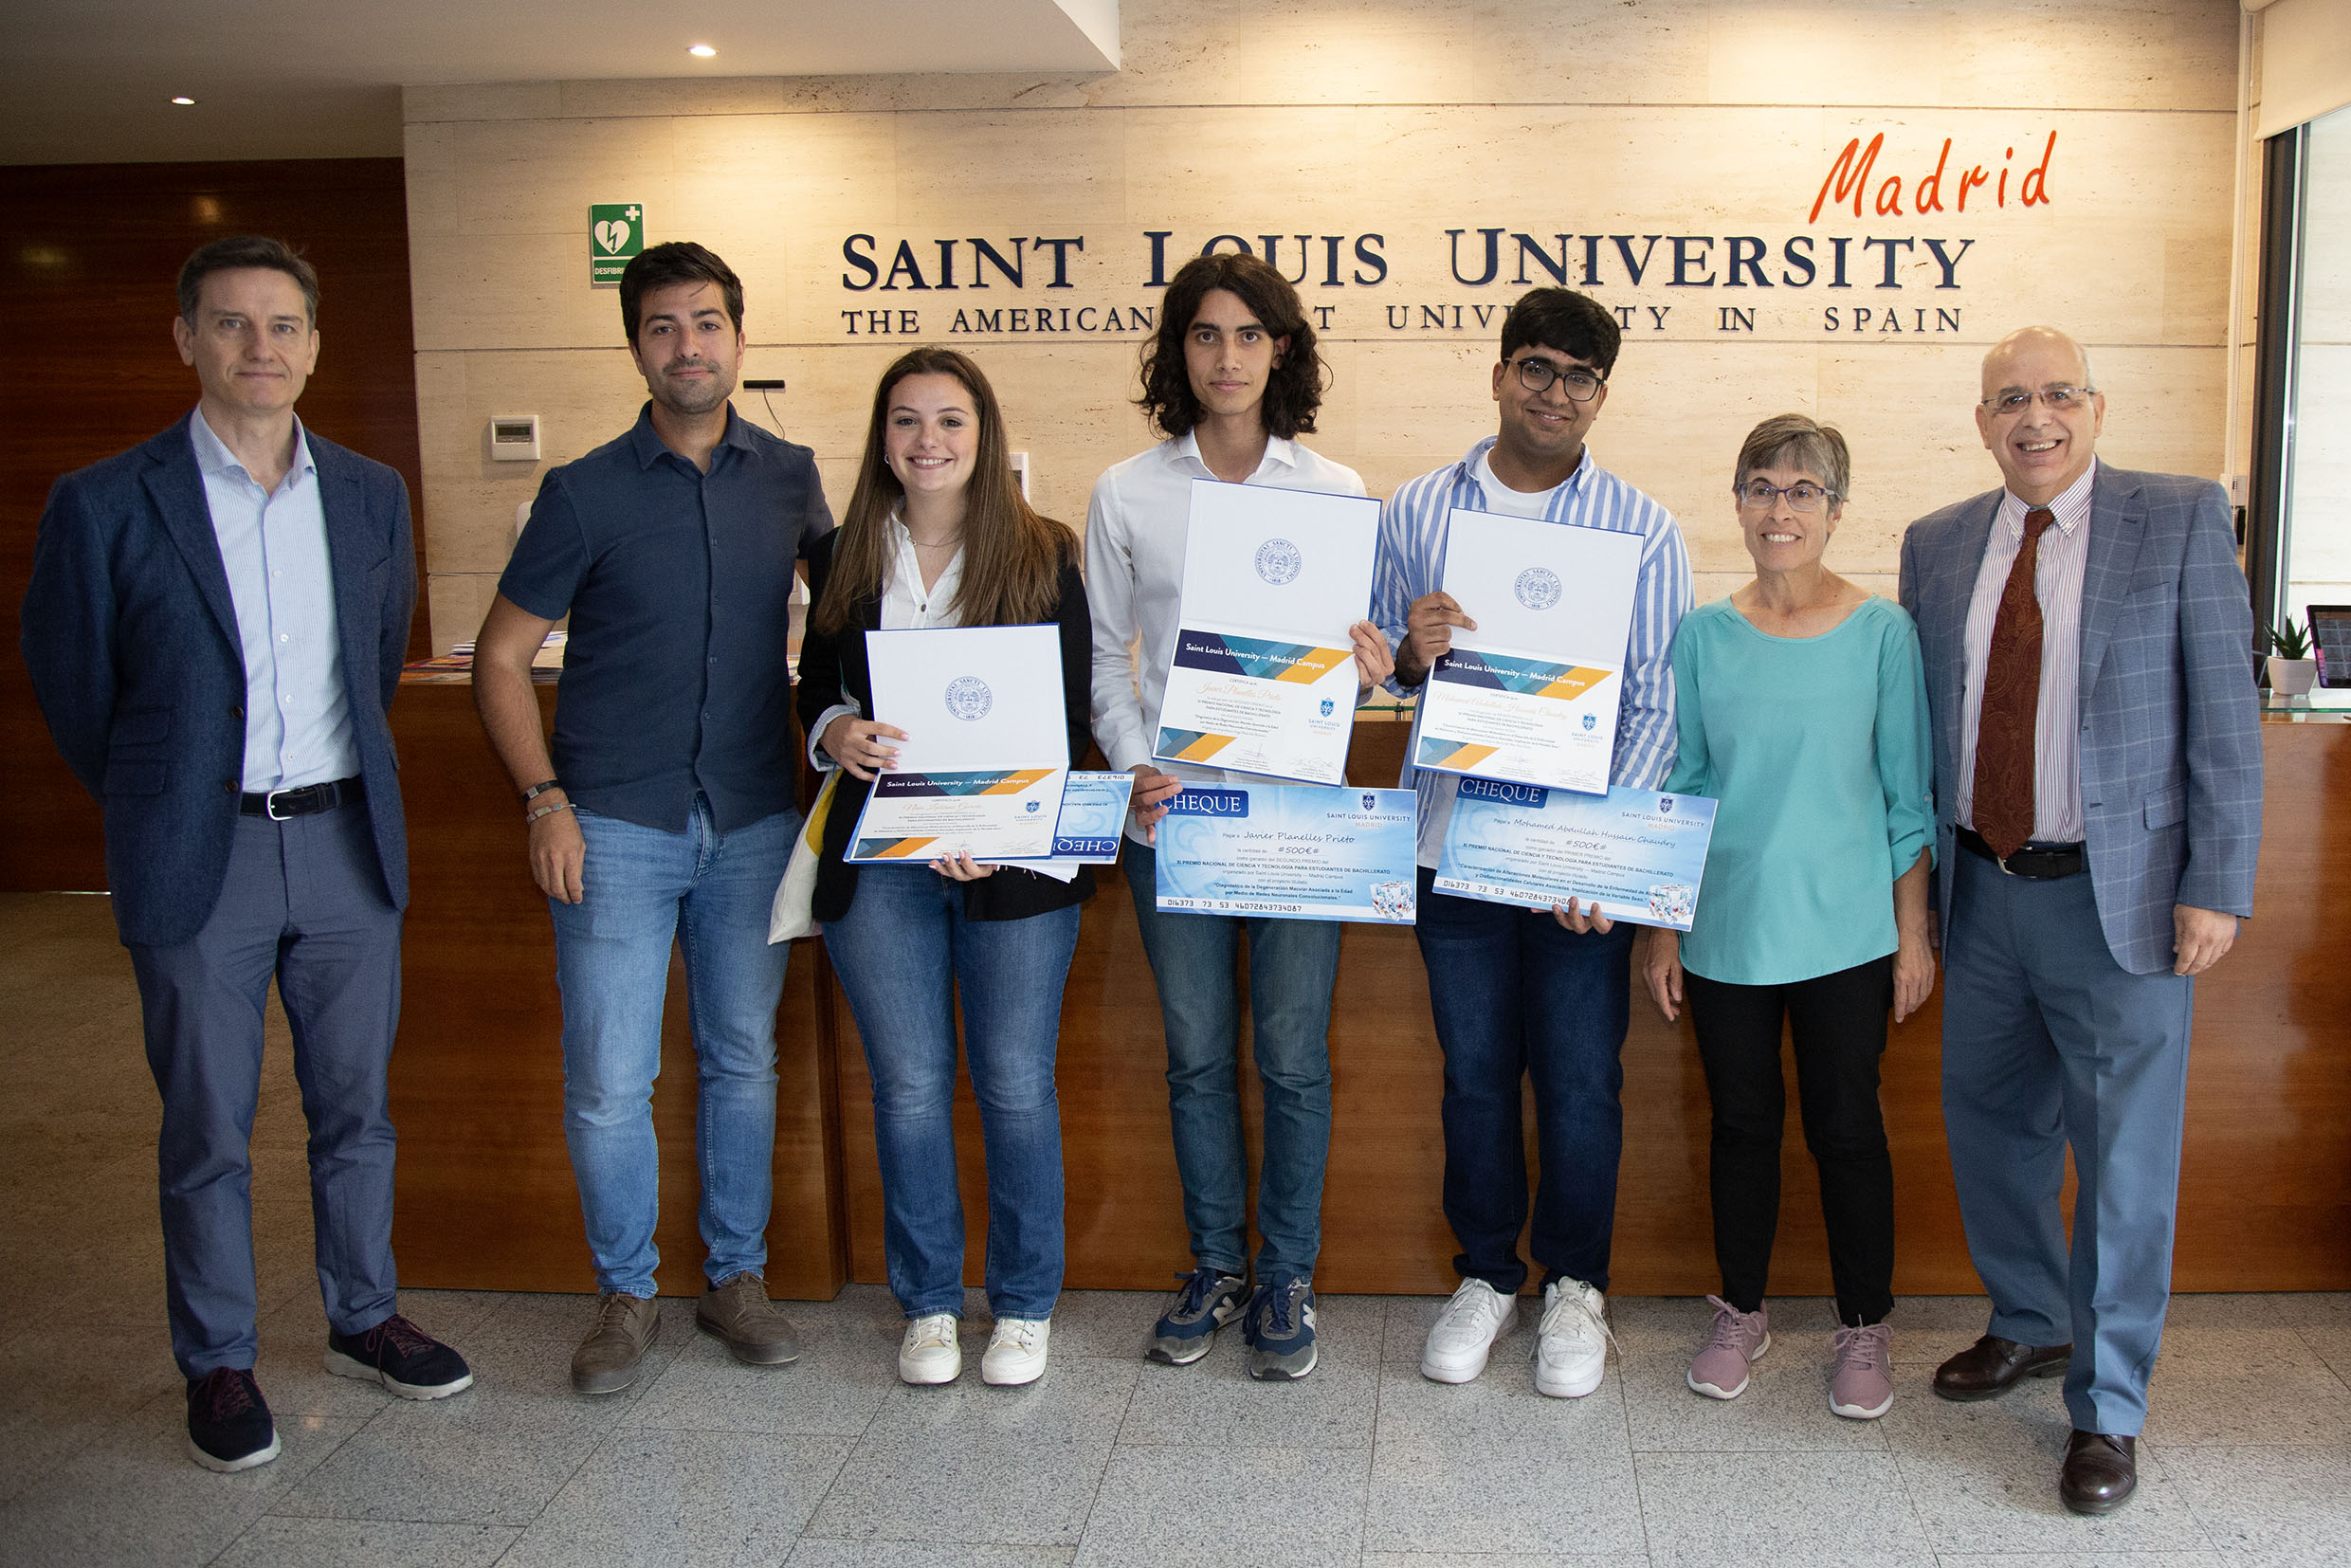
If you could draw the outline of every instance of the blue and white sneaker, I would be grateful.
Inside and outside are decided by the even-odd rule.
[[[1244,1280],[1205,1264],[1178,1279],[1182,1282],[1155,1324],[1147,1359],[1166,1365],[1187,1365],[1204,1357],[1211,1348],[1217,1330],[1242,1313],[1247,1293]]]
[[[1261,1285],[1251,1297],[1243,1326],[1247,1347],[1246,1369],[1250,1377],[1261,1380],[1294,1380],[1306,1377],[1317,1364],[1315,1295],[1309,1278],[1279,1277],[1269,1285]]]

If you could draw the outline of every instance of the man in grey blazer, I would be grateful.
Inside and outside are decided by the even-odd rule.
[[[2037,326],[2011,334],[1986,356],[1977,424],[2007,483],[1917,521],[1904,537],[1899,592],[1922,637],[1934,733],[1940,916],[1944,961],[1943,1076],[1946,1128],[1970,1251],[1994,1304],[1987,1334],[1938,1369],[1935,1391],[1949,1399],[1988,1399],[2024,1377],[2060,1375],[2074,1431],[2060,1472],[2060,1497],[2077,1513],[2105,1513],[2135,1488],[2135,1445],[2168,1300],[2194,977],[2226,954],[2251,902],[2262,797],[2250,601],[2222,490],[2210,481],[2105,466],[2093,456],[2105,410],[2083,348],[2059,332]],[[2079,1179],[2069,1258],[2058,1200],[2069,1141]]]
[[[112,905],[140,987],[147,1055],[163,1101],[158,1159],[169,1317],[175,1358],[188,1381],[189,1453],[203,1467],[228,1472],[268,1462],[280,1442],[252,1370],[257,1352],[248,1148],[263,1052],[263,1010],[273,975],[288,1017],[306,1119],[318,1265],[329,1328],[324,1366],[410,1398],[441,1398],[471,1384],[465,1360],[397,1315],[391,1234],[394,1132],[387,1113],[386,1072],[397,1017],[401,910],[407,899],[404,825],[387,707],[396,690],[416,590],[407,491],[395,472],[303,429],[293,410],[318,356],[316,272],[279,241],[246,236],[205,245],[182,267],[173,337],[202,392],[191,414],[145,444],[57,481],[44,513],[22,622],[22,649],[54,742],[102,809]]]

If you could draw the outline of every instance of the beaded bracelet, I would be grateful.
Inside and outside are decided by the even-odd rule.
[[[545,806],[527,811],[525,817],[526,827],[542,818],[560,812],[574,810],[573,803],[567,802]]]

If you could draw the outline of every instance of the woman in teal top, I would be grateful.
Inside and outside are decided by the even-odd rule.
[[[1893,1183],[1878,1093],[1889,1003],[1898,1021],[1923,1005],[1935,975],[1926,937],[1926,881],[1931,866],[1930,739],[1920,645],[1905,611],[1827,571],[1821,557],[1840,518],[1850,469],[1839,432],[1792,413],[1758,425],[1740,451],[1734,495],[1756,579],[1683,619],[1673,647],[1680,752],[1665,792],[1714,797],[1717,811],[1696,919],[1686,939],[1655,929],[1644,966],[1649,990],[1669,1022],[1686,996],[1713,1104],[1710,1188],[1722,1290],[1713,1327],[1689,1367],[1688,1386],[1708,1397],[1735,1398],[1771,1340],[1763,1300],[1777,1213],[1784,1099],[1780,1056],[1783,1019],[1792,1026],[1804,1134],[1819,1173],[1840,1325],[1829,1404],[1838,1415],[1874,1419],[1889,1408]]]

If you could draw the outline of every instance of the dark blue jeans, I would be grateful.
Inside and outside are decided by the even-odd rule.
[[[1046,1319],[1054,1310],[1064,1273],[1064,1174],[1054,1070],[1061,1003],[1081,921],[1078,905],[1011,921],[971,921],[964,916],[962,886],[920,865],[862,866],[848,913],[823,927],[825,945],[852,1007],[872,1080],[887,1281],[907,1318],[962,1311],[965,1221],[958,1189],[954,1121],[957,1070],[956,993],[961,995],[964,1052],[980,1115],[990,1198],[985,1289],[996,1318]]]
[[[1606,1290],[1622,1134],[1620,1054],[1629,1021],[1631,925],[1619,923],[1607,935],[1576,935],[1544,913],[1435,892],[1431,869],[1421,869],[1416,932],[1429,974],[1433,1016],[1446,1065],[1442,1117],[1446,1144],[1444,1211],[1463,1250],[1454,1260],[1457,1272],[1514,1295],[1528,1275],[1517,1245],[1529,1212],[1520,1083],[1532,1079],[1540,1176],[1533,1201],[1532,1255],[1550,1278],[1570,1277]]]

